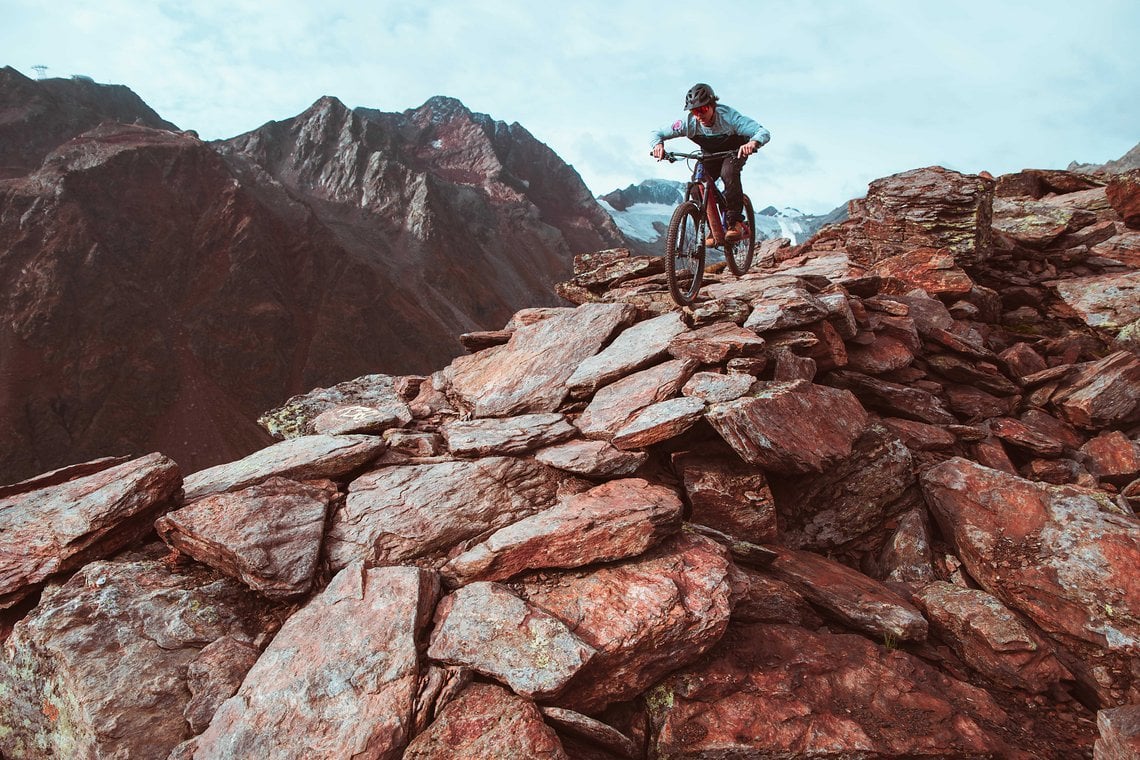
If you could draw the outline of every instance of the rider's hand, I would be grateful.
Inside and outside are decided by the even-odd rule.
[[[659,161],[663,160],[665,152],[664,143],[658,143],[653,147],[652,152],[653,157]]]
[[[751,155],[760,147],[757,141],[753,140],[746,143],[739,148],[737,154],[738,158],[744,158]]]

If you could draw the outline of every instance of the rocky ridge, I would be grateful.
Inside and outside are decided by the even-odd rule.
[[[557,288],[575,306],[519,310],[502,329],[465,334],[470,351],[430,375],[370,376],[299,396],[261,419],[282,440],[245,458],[183,475],[166,457],[95,461],[0,489],[0,604],[4,605],[0,670],[0,751],[6,757],[692,758],[749,757],[1132,758],[1140,751],[1140,520],[1140,358],[1136,338],[1134,185],[1070,172],[1024,172],[995,179],[931,167],[878,180],[845,221],[800,246],[766,242],[759,267],[739,280],[714,272],[692,311],[673,309],[657,260],[614,249],[576,257],[575,276]]]
[[[621,244],[623,237],[572,169],[522,127],[472,112],[453,99],[435,98],[402,114],[348,108],[334,98],[322,98],[302,114],[225,141],[206,143],[162,120],[128,89],[75,80],[30,80],[9,67],[0,69],[0,418],[8,424],[0,445],[0,482],[98,456],[163,451],[188,471],[239,458],[270,442],[254,421],[261,412],[300,392],[386,367],[390,372],[427,372],[463,352],[459,333],[500,325],[522,306],[554,305],[553,284],[571,275],[572,254]]]

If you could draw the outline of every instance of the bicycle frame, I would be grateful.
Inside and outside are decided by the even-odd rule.
[[[736,155],[735,150],[708,154],[666,152],[662,157],[672,163],[681,158],[695,161],[682,203],[676,208],[670,221],[666,245],[666,272],[672,297],[679,306],[691,306],[701,287],[704,270],[706,246],[723,247],[727,266],[733,275],[740,276],[746,273],[751,265],[755,240],[755,222],[751,202],[747,195],[743,196],[744,236],[731,242],[726,242],[725,229],[727,221],[724,197],[713,178],[704,171],[703,161],[711,159],[722,159]]]

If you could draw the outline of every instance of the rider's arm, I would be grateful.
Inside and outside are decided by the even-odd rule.
[[[690,135],[690,128],[688,123],[691,119],[687,118],[685,119],[679,119],[667,128],[659,129],[654,132],[651,141],[651,147],[655,147],[665,141],[677,137]]]
[[[722,117],[733,134],[744,136],[757,143],[757,148],[765,145],[770,139],[770,132],[752,119],[729,107],[725,107],[721,112]]]

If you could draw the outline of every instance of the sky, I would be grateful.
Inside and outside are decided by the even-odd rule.
[[[865,194],[869,181],[903,171],[935,164],[970,174],[986,170],[996,175],[1028,168],[1066,168],[1070,162],[1101,163],[1120,157],[1140,141],[1140,6],[1136,0],[793,0],[684,4],[661,0],[576,0],[557,4],[516,1],[316,0],[0,0],[0,61],[35,79],[39,64],[47,77],[88,76],[101,83],[127,85],[164,118],[207,139],[228,138],[300,113],[322,96],[332,95],[347,105],[401,113],[437,95],[455,97],[475,112],[522,126],[574,167],[595,195],[653,178],[688,179],[684,164],[657,163],[649,155],[650,135],[683,115],[684,93],[696,82],[710,83],[722,101],[767,127],[773,138],[744,169],[743,184],[757,208],[771,205],[822,214]],[[669,149],[689,149],[684,138],[669,142]]]

